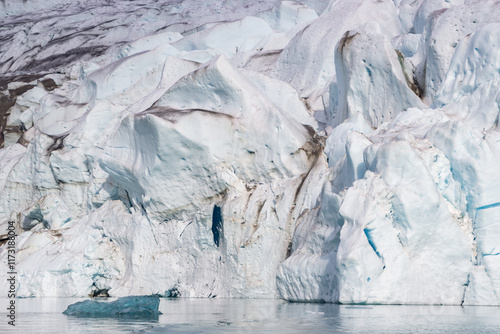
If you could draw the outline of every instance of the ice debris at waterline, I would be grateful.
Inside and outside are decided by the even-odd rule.
[[[68,305],[70,306],[62,313],[69,316],[88,317],[140,317],[157,316],[162,313],[158,311],[160,300],[158,295],[148,295],[146,296],[130,296],[118,298],[117,300],[109,302],[102,302],[94,300],[87,300]]]
[[[493,0],[299,0],[129,1],[101,0],[83,1],[0,1],[0,231],[5,231],[9,221],[15,224],[18,236],[18,297],[83,297],[105,291],[115,297],[139,294],[182,297],[281,298],[288,300],[362,303],[500,305],[500,298],[500,4]],[[0,258],[8,257],[5,243],[0,247]]]

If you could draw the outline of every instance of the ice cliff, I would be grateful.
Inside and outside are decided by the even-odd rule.
[[[491,0],[427,0],[177,1],[51,0],[27,5],[20,1],[0,2],[0,237],[5,244],[8,222],[16,222],[18,237],[18,296],[157,295],[175,297],[283,298],[288,300],[357,303],[500,305],[500,2]],[[6,261],[6,244],[0,246],[0,257]]]

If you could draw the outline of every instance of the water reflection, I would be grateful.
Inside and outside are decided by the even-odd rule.
[[[500,333],[500,307],[409,306],[387,306],[383,305],[353,306],[328,304],[290,303],[278,300],[236,300],[214,299],[161,299],[160,310],[163,314],[156,319],[104,318],[81,318],[69,317],[62,314],[68,305],[84,299],[66,298],[44,298],[42,299],[20,299],[16,301],[18,312],[16,333],[117,333],[125,332],[134,333],[275,333],[279,332],[292,333],[409,333]],[[0,333],[10,333],[12,330],[4,320],[0,325]],[[7,298],[0,301],[7,306]]]

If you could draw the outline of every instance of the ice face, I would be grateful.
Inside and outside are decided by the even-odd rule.
[[[36,4],[46,10],[34,15],[20,4],[5,3],[6,15],[0,27],[0,51],[0,126],[3,134],[0,151],[0,226],[15,222],[18,234],[18,296],[88,296],[104,290],[113,297],[135,294],[192,297],[281,298],[289,300],[362,303],[499,305],[500,289],[500,176],[500,135],[498,131],[500,100],[498,3],[494,1],[301,1],[215,1],[205,5],[195,1],[149,3],[141,0],[125,2],[84,1],[60,7],[62,0]],[[2,245],[0,256],[5,257],[8,249]]]

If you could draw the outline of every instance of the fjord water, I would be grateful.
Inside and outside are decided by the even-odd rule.
[[[1,333],[124,333],[327,333],[490,333],[498,333],[500,329],[500,307],[421,306],[381,305],[347,305],[304,303],[291,303],[279,300],[233,299],[161,299],[160,310],[163,314],[156,319],[94,318],[83,318],[69,317],[62,314],[68,305],[84,299],[74,298],[34,298],[32,299],[18,299],[16,303],[18,310],[15,329],[7,325],[5,313],[2,309]],[[2,305],[7,305],[7,299],[2,299]]]

